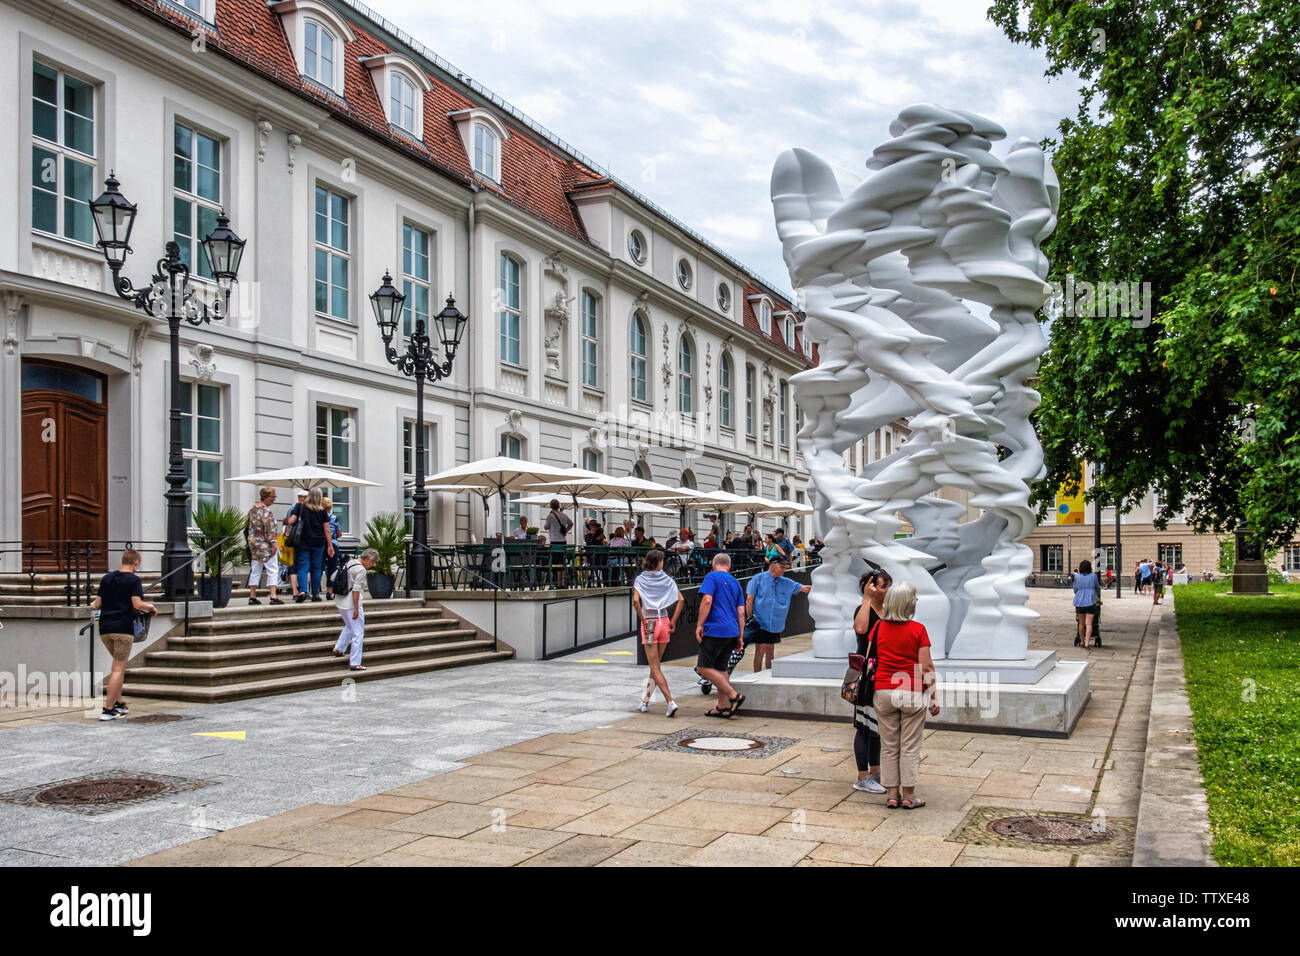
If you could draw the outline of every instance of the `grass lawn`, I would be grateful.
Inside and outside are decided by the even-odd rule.
[[[1272,585],[1275,597],[1221,597],[1230,587],[1230,581],[1177,586],[1175,603],[1197,743],[1208,798],[1214,855],[1221,865],[1300,866],[1300,584]]]

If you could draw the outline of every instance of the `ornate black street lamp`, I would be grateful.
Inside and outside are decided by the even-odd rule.
[[[116,177],[111,172],[104,193],[90,204],[99,242],[113,275],[113,291],[152,317],[167,319],[170,335],[171,389],[169,464],[167,475],[167,542],[163,557],[164,593],[167,600],[178,600],[192,590],[192,554],[187,539],[187,499],[181,436],[179,332],[182,319],[195,326],[227,317],[228,299],[239,268],[245,244],[229,227],[229,220],[223,210],[212,233],[200,242],[221,296],[210,304],[197,294],[190,281],[190,268],[181,258],[178,243],[169,241],[148,286],[138,289],[120,274],[126,255],[132,252],[129,241],[138,208],[119,193]]]
[[[415,482],[412,511],[412,548],[407,571],[411,589],[426,590],[431,587],[427,523],[428,519],[423,422],[423,392],[426,378],[436,382],[449,376],[468,318],[456,309],[454,296],[448,295],[444,309],[433,317],[446,360],[437,362],[423,318],[417,318],[404,352],[399,353],[392,343],[401,322],[406,297],[392,285],[390,274],[386,271],[380,288],[369,297],[385,346],[387,358],[402,374],[415,378],[417,395],[415,433]]]

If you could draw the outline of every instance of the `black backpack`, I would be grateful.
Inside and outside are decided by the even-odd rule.
[[[350,590],[350,585],[348,572],[350,567],[356,563],[354,559],[350,559],[337,567],[330,580],[330,588],[336,597],[346,595]]]

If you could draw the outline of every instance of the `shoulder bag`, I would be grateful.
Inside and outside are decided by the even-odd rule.
[[[292,524],[286,525],[284,533],[284,544],[286,547],[295,548],[300,545],[303,531],[303,523],[306,517],[296,504],[289,516],[293,516],[297,519]]]
[[[852,653],[848,657],[848,663],[841,689],[841,697],[854,706],[864,706],[868,699],[868,688],[874,687],[875,676],[878,664],[877,633],[881,622],[877,621],[871,631],[866,656]]]

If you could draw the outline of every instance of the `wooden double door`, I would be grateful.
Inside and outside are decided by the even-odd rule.
[[[65,557],[62,541],[92,541],[94,567],[106,560],[107,514],[107,407],[105,381],[95,373],[51,363],[23,363],[21,426],[22,534],[24,543],[36,542],[36,565],[42,569],[62,569]]]

